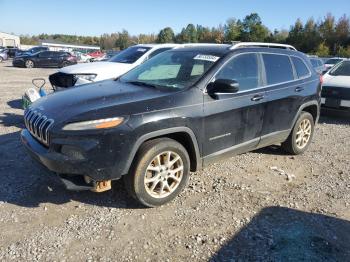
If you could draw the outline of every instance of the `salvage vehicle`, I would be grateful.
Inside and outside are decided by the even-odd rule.
[[[167,203],[176,197],[187,184],[190,174],[220,159],[274,144],[279,144],[290,154],[301,154],[310,146],[314,132],[314,126],[319,117],[321,84],[319,75],[313,68],[308,58],[289,45],[258,43],[240,43],[232,45],[202,45],[178,48],[159,54],[115,80],[107,80],[50,94],[34,102],[24,113],[25,128],[21,133],[21,141],[31,156],[50,170],[58,174],[69,190],[90,190],[99,192],[111,189],[111,181],[123,178],[128,192],[143,205],[153,207]]]
[[[63,67],[75,64],[77,64],[77,58],[68,52],[56,51],[43,51],[38,53],[30,54],[25,54],[20,56],[16,56],[13,60],[13,66],[18,67],[24,67],[28,68],[39,67]]]
[[[80,64],[64,68],[60,70],[56,73],[49,76],[49,80],[52,86],[56,90],[63,89],[84,84],[91,83],[103,80],[115,78],[125,73],[139,65],[148,59],[160,53],[173,48],[178,45],[174,44],[149,44],[136,45],[128,48],[120,52],[108,61],[104,62],[97,62],[89,64]]]
[[[321,96],[322,106],[327,108],[338,109],[343,109],[350,110],[350,60],[344,60],[324,75],[324,79]]]

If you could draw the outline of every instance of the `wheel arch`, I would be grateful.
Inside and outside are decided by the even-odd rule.
[[[190,158],[190,171],[194,172],[202,168],[202,161],[200,155],[199,146],[195,135],[191,129],[187,127],[173,127],[175,128],[170,128],[162,130],[151,132],[142,136],[137,140],[132,149],[129,157],[126,164],[123,174],[127,174],[128,173],[138,151],[141,145],[147,141],[159,138],[165,137],[170,138],[178,142],[183,146],[184,146],[188,153]]]
[[[302,111],[310,113],[313,117],[315,125],[318,121],[320,113],[320,106],[319,102],[313,100],[305,103],[301,105],[295,117],[294,117],[291,129],[293,128],[296,122]]]

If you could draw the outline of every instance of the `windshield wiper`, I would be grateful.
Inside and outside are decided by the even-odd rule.
[[[148,83],[139,81],[127,81],[129,82],[125,82],[127,83],[140,86],[152,87],[155,88],[160,87],[157,85]]]

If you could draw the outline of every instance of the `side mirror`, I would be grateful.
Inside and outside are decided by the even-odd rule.
[[[207,90],[208,94],[222,93],[231,94],[235,93],[239,91],[239,84],[236,80],[226,79],[218,79],[213,82],[212,82],[207,86]]]

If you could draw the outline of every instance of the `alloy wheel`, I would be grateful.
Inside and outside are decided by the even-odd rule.
[[[179,185],[183,177],[184,165],[182,160],[180,156],[176,153],[172,151],[167,151],[161,153],[154,157],[148,166],[146,170],[144,178],[144,182],[145,188],[148,194],[155,198],[164,198],[168,196],[174,192]]]
[[[298,148],[301,149],[305,147],[308,143],[310,139],[312,131],[312,127],[311,123],[309,119],[305,119],[301,121],[296,133],[296,139],[295,141]]]

